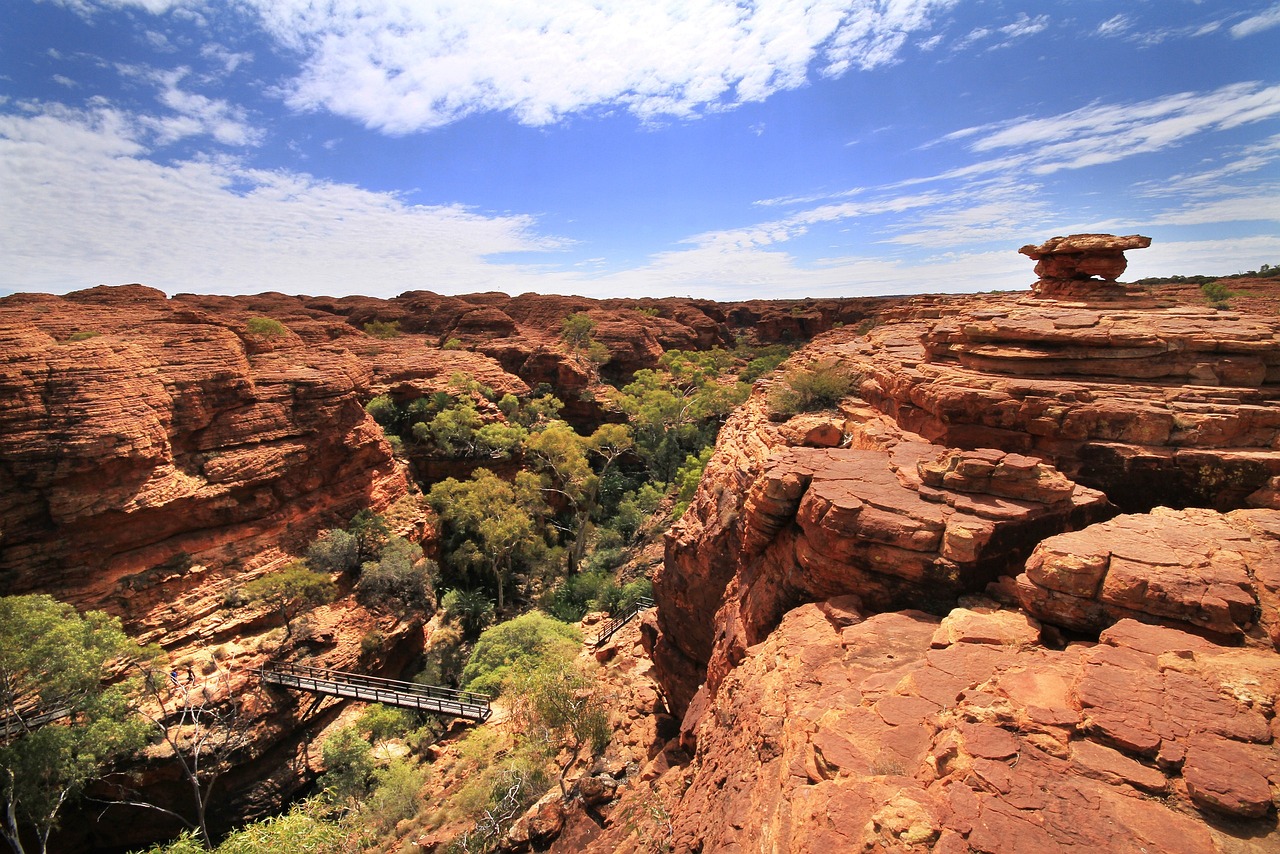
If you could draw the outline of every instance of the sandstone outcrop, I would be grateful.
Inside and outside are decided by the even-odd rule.
[[[863,618],[843,603],[799,605],[729,673],[701,721],[693,761],[622,797],[608,828],[589,851],[640,852],[657,839],[677,851],[704,850],[1030,852],[1090,849],[1098,851],[1235,852],[1272,850],[1277,841],[1273,803],[1280,786],[1280,753],[1275,726],[1280,677],[1274,654],[1224,647],[1185,633],[1124,620],[1104,632],[1100,643],[1049,650],[1037,644],[1034,620],[977,603],[940,619],[912,610]]]
[[[16,296],[0,302],[0,388],[7,403],[0,415],[0,510],[4,534],[0,546],[0,592],[52,591],[81,607],[103,608],[133,621],[148,619],[135,595],[163,578],[182,589],[192,583],[178,579],[195,563],[223,567],[347,517],[362,506],[385,507],[405,494],[407,485],[377,427],[363,410],[371,372],[351,351],[333,344],[309,344],[288,328],[268,338],[246,331],[246,317],[217,317],[166,299],[158,292],[136,287],[82,292],[65,298]]]
[[[1150,247],[1151,238],[1139,235],[1121,236],[1106,234],[1076,234],[1065,237],[1055,237],[1039,245],[1026,245],[1018,250],[1037,262],[1035,272],[1041,279],[1032,287],[1038,296],[1057,299],[1066,296],[1126,296],[1130,291],[1114,284],[1128,267],[1124,251]]]
[[[882,323],[864,333],[838,329],[818,338],[792,360],[833,366],[853,378],[854,391],[835,410],[770,421],[767,380],[726,424],[689,511],[672,530],[645,639],[672,708],[683,716],[679,747],[695,753],[616,806],[633,824],[614,823],[594,850],[641,850],[656,834],[677,850],[1070,850],[1266,851],[1275,846],[1280,764],[1278,717],[1276,484],[1280,479],[1280,322],[1081,277],[1119,275],[1116,260],[1136,239],[1106,237],[1045,246],[1039,273],[1075,284],[1021,296],[912,299],[882,313]],[[645,798],[660,798],[669,822],[633,825]],[[1010,608],[971,598],[1004,565],[1018,575],[989,586]],[[1113,254],[1110,265],[1067,255],[1087,249]]]
[[[1018,579],[1018,594],[1027,611],[1050,623],[1093,635],[1124,617],[1159,622],[1237,642],[1249,636],[1280,648],[1280,510],[1244,509],[1224,514],[1197,508],[1178,510],[1158,508],[1149,514],[1123,516],[1077,531],[1051,537],[1037,546]]]

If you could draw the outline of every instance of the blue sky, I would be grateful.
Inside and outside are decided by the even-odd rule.
[[[1280,5],[1273,0],[1067,0],[1050,4],[993,0],[329,0],[8,0],[0,29],[0,291],[58,291],[138,281],[170,292],[394,295],[408,290],[576,293],[595,297],[689,295],[722,300],[1025,288],[1034,277],[1018,246],[1081,230],[1147,234],[1155,244],[1131,255],[1128,278],[1175,273],[1230,273],[1280,262]]]

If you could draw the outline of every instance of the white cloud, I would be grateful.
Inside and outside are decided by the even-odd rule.
[[[234,73],[240,65],[253,60],[253,55],[246,52],[234,52],[217,43],[207,43],[201,47],[200,55],[205,58],[219,63],[227,74]]]
[[[520,122],[537,127],[594,107],[626,109],[646,121],[685,116],[764,99],[774,92],[802,86],[815,62],[829,75],[892,63],[911,34],[927,29],[932,15],[959,0],[692,0],[680,3],[606,3],[578,0],[411,1],[334,0],[319,7],[308,0],[255,0],[267,30],[279,41],[306,56],[300,76],[286,87],[287,102],[298,109],[325,109],[394,134],[439,127],[478,112],[511,112]]]
[[[965,141],[970,150],[978,153],[1004,150],[1011,153],[995,160],[980,161],[944,174],[945,179],[1025,169],[1037,175],[1107,163],[1173,146],[1203,132],[1229,129],[1280,115],[1280,86],[1249,82],[1228,85],[1205,93],[1185,92],[1131,104],[1098,104],[1044,118],[1024,118],[964,129],[947,135],[945,141]]]
[[[999,27],[979,27],[972,30],[953,46],[953,50],[958,52],[967,50],[995,36],[995,43],[987,46],[986,51],[995,50],[1007,47],[1024,38],[1040,33],[1048,27],[1049,19],[1048,15],[1040,15],[1033,18],[1021,12],[1017,19],[1010,23]]]
[[[188,136],[208,135],[224,145],[235,146],[258,145],[262,140],[263,133],[249,125],[245,110],[222,99],[213,99],[197,93],[182,90],[178,85],[189,72],[186,68],[157,73],[156,77],[162,88],[159,97],[160,102],[174,111],[175,115],[147,120],[157,133],[163,145]]]
[[[301,173],[251,169],[225,158],[160,165],[145,159],[146,118],[129,116],[100,103],[82,112],[55,105],[29,106],[29,115],[0,115],[0,196],[8,200],[0,211],[0,268],[22,277],[0,284],[22,290],[64,290],[102,283],[143,282],[169,291],[252,292],[273,289],[296,292],[355,291],[384,296],[415,288],[482,290],[520,284],[525,291],[534,287],[534,278],[517,267],[489,263],[485,258],[493,253],[556,250],[562,243],[535,233],[533,220],[525,216],[486,216],[459,206],[413,206],[392,195],[322,181]]]
[[[1238,39],[1264,31],[1280,25],[1280,4],[1236,24],[1230,28],[1231,35]]]
[[[1103,37],[1114,37],[1123,35],[1130,29],[1131,23],[1125,14],[1120,13],[1101,23],[1096,30],[1096,34]]]

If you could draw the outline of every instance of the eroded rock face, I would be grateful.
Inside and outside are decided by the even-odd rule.
[[[1113,285],[1128,267],[1124,251],[1150,247],[1151,238],[1139,235],[1121,236],[1106,234],[1077,234],[1064,237],[1054,237],[1039,245],[1025,245],[1018,251],[1036,261],[1035,273],[1041,278],[1032,289],[1040,296],[1050,298],[1087,295],[1098,296],[1108,295],[1125,296],[1129,291]]]
[[[1238,510],[1224,515],[1210,510],[1157,508],[1150,514],[1122,516],[1079,531],[1053,536],[1037,546],[1018,581],[1018,594],[1026,610],[1042,619],[1077,631],[1095,634],[1118,620],[1128,617],[1174,625],[1240,642],[1246,635],[1280,646],[1280,511],[1265,509]]]
[[[944,619],[909,611],[850,620],[847,604],[834,609],[844,617],[834,622],[820,603],[798,606],[728,675],[700,723],[694,760],[623,799],[613,815],[624,815],[588,850],[639,851],[652,838],[666,839],[674,850],[901,851],[995,852],[1068,850],[1214,852],[1271,850],[1278,842],[1272,794],[1280,780],[1280,753],[1275,740],[1276,701],[1280,680],[1274,654],[1224,647],[1181,632],[1121,620],[1099,642],[1050,651],[1035,643],[1034,622],[1015,612],[960,608]],[[648,815],[669,816],[669,828],[638,811],[646,798],[662,800]]]
[[[148,610],[136,597],[154,589],[161,576],[180,577],[192,564],[226,566],[298,537],[366,506],[383,507],[405,494],[407,485],[377,427],[362,409],[372,372],[344,346],[308,343],[289,328],[274,336],[255,336],[244,327],[248,315],[217,317],[169,300],[148,288],[98,289],[66,297],[12,297],[0,302],[0,388],[7,403],[0,415],[0,513],[4,534],[0,547],[0,592],[51,591],[81,607],[101,608],[133,620],[146,620]]]
[[[1280,472],[1280,320],[1186,306],[1135,305],[1127,307],[992,297],[979,304],[954,303],[937,311],[937,316],[880,326],[861,339],[823,341],[824,351],[862,378],[858,391],[873,406],[935,443],[964,448],[996,448],[1045,459],[1073,480],[1101,490],[1125,510],[1145,510],[1158,504],[1236,509]]]

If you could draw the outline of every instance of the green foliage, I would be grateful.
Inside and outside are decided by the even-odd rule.
[[[307,563],[315,571],[335,574],[355,571],[360,565],[360,549],[357,537],[344,529],[333,529],[309,545],[306,554]]]
[[[538,477],[528,472],[519,472],[513,482],[504,481],[486,469],[478,469],[467,482],[449,478],[432,487],[427,499],[444,524],[444,553],[446,564],[456,575],[465,578],[477,571],[493,578],[499,612],[504,609],[505,591],[516,569],[530,567],[545,555],[547,547],[538,521],[545,511]]]
[[[656,317],[660,315],[660,310],[656,307],[643,307],[635,309],[637,312],[648,317]]]
[[[91,339],[100,335],[100,332],[91,330],[83,330],[72,333],[66,340],[70,342],[77,342]]]
[[[453,337],[448,338],[442,346],[442,349],[447,350],[460,350],[464,349],[464,346],[460,339]]]
[[[309,854],[347,854],[368,849],[376,840],[359,825],[360,815],[352,813],[340,818],[330,815],[328,806],[320,798],[297,804],[287,813],[250,824],[230,834],[213,850],[213,854],[263,854],[267,852],[305,852]],[[206,850],[194,833],[185,833],[175,841],[150,848],[145,854],[206,854]]]
[[[434,598],[432,580],[437,568],[433,562],[424,558],[421,546],[394,535],[387,541],[378,560],[364,563],[355,590],[357,600],[367,607],[384,607],[401,612],[413,610],[426,611],[432,607]]]
[[[851,377],[838,366],[833,364],[818,364],[805,368],[794,368],[786,373],[782,379],[770,392],[768,399],[771,411],[778,415],[789,417],[798,413],[822,410],[833,406],[850,393],[853,385]]]
[[[336,586],[327,574],[318,573],[310,569],[301,561],[295,561],[279,571],[265,575],[245,585],[244,592],[249,601],[266,603],[280,614],[287,636],[292,635],[291,620],[307,609],[332,601],[336,595]]]
[[[596,325],[594,320],[584,312],[577,312],[566,317],[563,322],[561,337],[572,351],[585,350],[593,341],[592,334]]]
[[[379,831],[385,834],[393,829],[399,821],[413,817],[417,812],[422,802],[420,791],[423,784],[423,773],[411,762],[397,758],[386,767],[375,771],[375,790],[366,803],[367,814]]]
[[[465,689],[497,694],[501,691],[505,680],[512,674],[531,670],[540,663],[557,659],[572,660],[581,644],[581,633],[574,627],[537,612],[529,612],[488,629],[482,633],[462,674],[462,683]]]
[[[345,726],[325,740],[322,746],[322,755],[326,770],[317,783],[328,799],[337,804],[346,804],[362,800],[369,791],[374,769],[374,763],[371,745],[361,735],[356,726]]]
[[[1215,307],[1221,309],[1229,308],[1229,299],[1235,294],[1219,281],[1213,281],[1201,284],[1201,291],[1209,302]]]
[[[356,726],[362,732],[367,732],[371,741],[376,745],[383,744],[393,739],[404,737],[416,726],[414,716],[408,710],[377,704],[373,704],[367,708],[358,720]]]
[[[676,503],[672,513],[677,520],[684,514],[692,500],[699,484],[706,466],[715,450],[709,446],[696,455],[689,455],[677,472],[674,482],[677,490]]]
[[[74,608],[44,595],[0,597],[0,717],[11,723],[30,722],[31,730],[0,733],[0,833],[18,852],[21,827],[30,827],[44,851],[49,834],[57,825],[61,808],[116,757],[143,746],[148,726],[129,712],[129,697],[139,683],[133,678],[104,688],[103,681],[121,663],[153,657],[126,636],[118,619],[93,610],[79,615]],[[32,716],[55,709],[67,709],[68,716],[42,727]]]
[[[259,338],[273,339],[285,334],[287,329],[280,321],[267,317],[251,317],[246,323],[246,329],[249,334]]]
[[[514,675],[509,683],[509,690],[518,700],[515,712],[526,738],[541,747],[549,759],[561,757],[559,780],[562,796],[568,797],[564,778],[586,748],[594,755],[602,751],[611,739],[607,707],[597,681],[574,667],[572,661],[547,659],[531,669]]]
[[[364,324],[363,331],[370,336],[381,339],[390,339],[398,337],[401,333],[399,321],[371,321]]]
[[[667,351],[660,360],[660,370],[640,369],[615,398],[618,407],[629,416],[634,438],[634,448],[646,464],[653,478],[669,482],[686,456],[714,443],[721,421],[749,395],[750,385],[724,376],[736,357],[730,352],[718,348],[703,352]]]
[[[346,530],[356,541],[361,562],[362,561],[378,558],[390,535],[385,517],[366,508],[357,512],[349,522]]]
[[[609,592],[617,589],[610,573],[603,571],[585,571],[567,578],[556,588],[548,609],[552,616],[567,623],[578,622],[590,610],[608,610]]]
[[[467,637],[477,637],[481,631],[494,620],[494,602],[481,591],[454,589],[447,592],[441,600],[441,606],[446,620],[456,623]]]
[[[373,397],[365,406],[366,411],[380,426],[389,431],[397,430],[402,422],[404,415],[389,395],[383,394]]]

